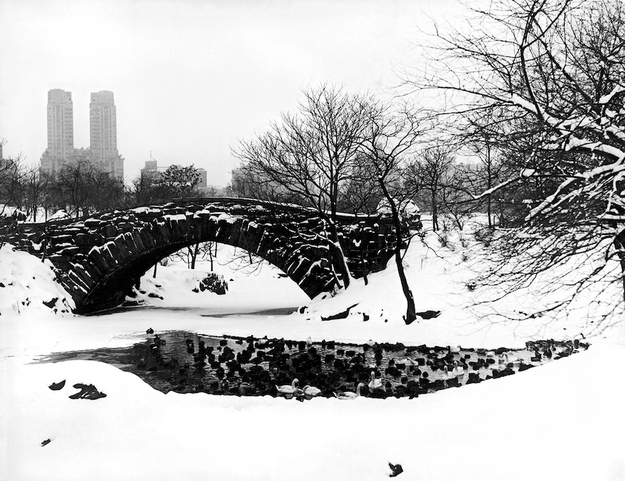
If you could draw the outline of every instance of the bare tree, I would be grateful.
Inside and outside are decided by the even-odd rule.
[[[16,158],[0,159],[0,216],[4,213],[8,207],[13,207],[21,210],[24,200],[24,194],[23,183],[24,169],[21,158],[19,156]]]
[[[543,195],[528,211],[525,218],[528,234],[522,237],[525,259],[531,251],[534,256],[524,270],[530,278],[540,269],[563,265],[575,254],[605,249],[604,268],[609,269],[613,257],[621,264],[621,273],[615,280],[621,281],[625,298],[625,153],[625,5],[619,0],[495,0],[484,10],[474,9],[475,17],[464,32],[457,30],[448,34],[437,31],[438,44],[431,57],[430,71],[416,74],[407,81],[414,90],[432,89],[449,94],[445,116],[454,115],[455,122],[462,129],[471,125],[462,119],[469,117],[483,127],[497,123],[497,144],[502,145],[524,142],[531,150],[512,178],[481,193],[486,196],[513,184],[543,181]],[[540,243],[556,234],[559,242],[545,242],[544,249],[529,249],[528,238]]]
[[[358,159],[353,169],[350,177],[346,182],[342,184],[339,199],[339,209],[343,212],[358,214],[372,215],[376,213],[379,203],[384,197],[383,193],[380,188],[378,180],[371,173],[370,167],[366,160],[362,159]]]
[[[235,195],[240,197],[278,202],[290,202],[297,203],[298,197],[290,192],[280,184],[272,182],[270,178],[262,173],[253,164],[245,163],[234,171],[232,177],[232,190]]]
[[[441,207],[445,189],[449,187],[451,173],[455,158],[454,155],[454,148],[442,145],[441,143],[435,143],[434,145],[426,148],[419,152],[405,168],[405,176],[407,176],[408,183],[414,191],[414,195],[419,195],[423,192],[427,192],[432,218],[432,229],[435,231],[439,230],[439,211]]]
[[[78,217],[89,214],[96,211],[107,210],[124,207],[125,197],[124,185],[121,181],[98,169],[98,167],[87,161],[79,161],[66,164],[56,176],[52,178],[50,188],[55,199],[54,204],[67,210],[68,214]]]
[[[294,201],[314,208],[328,222],[329,238],[332,243],[335,258],[342,267],[338,274],[344,288],[349,285],[350,277],[338,239],[336,218],[342,186],[350,179],[359,153],[359,142],[367,121],[366,108],[367,102],[364,97],[347,93],[340,89],[325,84],[318,88],[304,91],[305,101],[299,105],[297,114],[283,113],[279,123],[272,124],[270,130],[251,141],[243,141],[234,153],[242,161],[242,167],[258,181],[279,189],[281,194],[289,194]]]
[[[198,259],[203,260],[208,258],[210,262],[211,270],[212,271],[214,267],[214,261],[217,256],[218,246],[218,242],[209,241],[191,245],[176,252],[170,257],[181,260],[186,263],[189,269],[195,270]]]
[[[407,156],[414,148],[422,134],[423,128],[417,116],[405,108],[393,113],[390,108],[379,104],[369,105],[369,126],[364,135],[361,142],[361,147],[366,157],[367,165],[374,176],[390,209],[395,233],[395,248],[394,257],[403,293],[407,303],[406,313],[404,317],[405,324],[411,324],[416,318],[416,310],[414,296],[409,286],[404,270],[401,251],[406,239],[405,235],[406,229],[402,224],[400,208],[405,192],[401,185],[401,167]]]

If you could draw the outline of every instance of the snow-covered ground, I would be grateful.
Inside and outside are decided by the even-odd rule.
[[[5,246],[0,252],[0,349],[0,480],[168,480],[175,479],[256,480],[382,480],[390,474],[389,462],[402,464],[401,480],[625,480],[625,391],[621,371],[625,365],[625,328],[617,323],[601,330],[584,314],[555,319],[528,316],[523,322],[509,319],[539,308],[540,293],[521,293],[487,309],[472,305],[485,294],[481,289],[467,290],[471,268],[484,262],[479,246],[471,241],[462,243],[452,233],[444,249],[433,233],[413,242],[406,257],[407,273],[419,310],[441,310],[441,316],[406,326],[401,318],[405,308],[394,266],[371,277],[368,287],[360,280],[339,296],[311,301],[290,281],[268,266],[250,276],[226,266],[216,266],[230,284],[226,296],[193,291],[207,263],[192,272],[179,264],[158,268],[156,280],[150,271],[142,280],[143,299],[152,306],[82,318],[63,311],[72,306],[45,263]],[[365,342],[369,340],[463,347],[520,347],[529,339],[571,339],[583,335],[593,344],[589,350],[513,376],[408,399],[359,399],[352,401],[318,398],[301,403],[272,397],[223,397],[204,394],[161,394],[133,375],[95,361],[72,361],[49,364],[33,363],[37,356],[60,351],[128,345],[144,340],[149,326],[156,331],[180,329],[203,333]],[[70,400],[74,383],[92,384],[108,396],[97,400]],[[322,317],[355,305],[348,318],[323,322]],[[66,379],[66,386],[58,392],[48,389],[49,384]],[[56,298],[56,314],[42,303]],[[607,289],[591,296],[615,296]],[[227,257],[225,246],[218,259]],[[153,292],[164,299],[147,296]]]

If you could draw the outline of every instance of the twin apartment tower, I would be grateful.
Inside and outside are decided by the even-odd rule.
[[[124,169],[124,159],[118,154],[117,145],[116,108],[114,104],[113,92],[107,91],[91,93],[90,110],[90,148],[75,149],[74,144],[73,115],[73,105],[71,93],[60,89],[53,89],[48,92],[47,117],[47,148],[41,157],[41,171],[53,175],[59,172],[66,164],[87,161],[116,178],[123,179]]]

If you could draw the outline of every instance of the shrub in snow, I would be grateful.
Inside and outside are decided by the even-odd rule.
[[[411,200],[396,200],[401,220],[407,224],[411,229],[419,229],[422,227],[421,218],[421,212],[419,207]],[[383,216],[390,216],[392,211],[387,199],[382,199],[376,209],[377,213]]]
[[[199,282],[198,288],[194,289],[195,292],[202,291],[202,292],[207,291],[215,293],[219,295],[225,295],[228,289],[228,285],[223,275],[217,273],[211,272],[204,278]]]
[[[490,247],[493,240],[493,236],[494,234],[493,230],[486,227],[482,227],[475,230],[474,235],[475,239],[486,247]]]

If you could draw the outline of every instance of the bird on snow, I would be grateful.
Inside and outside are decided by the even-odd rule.
[[[49,385],[49,389],[53,390],[54,391],[61,390],[64,386],[66,382],[66,380],[63,380],[63,381],[56,383],[51,383],[53,384]]]
[[[389,474],[389,477],[395,477],[402,473],[403,471],[403,469],[401,465],[399,464],[393,464],[389,462],[389,466],[392,472],[393,473]]]

